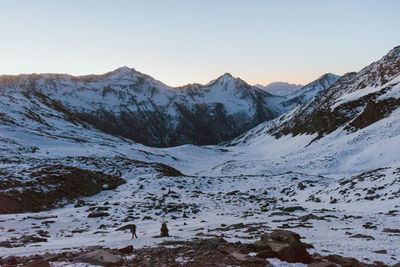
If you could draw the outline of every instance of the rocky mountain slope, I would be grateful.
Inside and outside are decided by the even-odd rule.
[[[269,131],[276,136],[304,134],[312,134],[317,133],[319,138],[334,131],[340,127],[344,127],[349,132],[364,128],[388,116],[399,107],[400,103],[398,92],[400,83],[400,47],[396,47],[378,61],[371,64],[357,73],[349,73],[340,78],[335,84],[319,95],[310,102],[300,107],[295,111],[282,117]]]
[[[193,84],[177,88],[172,88],[148,76],[126,67],[101,75],[92,75],[76,77],[68,75],[52,74],[5,76],[0,76],[0,90],[3,97],[2,101],[8,102],[15,98],[35,99],[51,109],[56,109],[75,121],[79,121],[92,125],[98,129],[107,133],[128,138],[140,143],[152,146],[172,146],[189,143],[198,145],[213,144],[228,140],[241,134],[262,122],[275,118],[285,110],[280,104],[281,98],[267,93],[255,87],[249,85],[241,79],[233,77],[229,74],[225,74],[206,85]],[[0,109],[2,121],[12,123],[6,118],[13,115]],[[30,112],[28,105],[24,105],[27,110],[26,114]]]

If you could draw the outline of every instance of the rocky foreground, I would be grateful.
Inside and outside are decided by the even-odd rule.
[[[272,232],[263,234],[259,240],[251,244],[229,243],[221,237],[206,239],[196,239],[192,241],[165,241],[157,247],[134,249],[132,245],[127,247],[110,249],[99,246],[92,246],[77,251],[63,252],[56,254],[37,255],[21,257],[11,256],[0,258],[1,266],[29,266],[33,267],[58,266],[67,266],[82,263],[104,266],[150,266],[154,267],[161,266],[273,266],[272,262],[279,262],[284,265],[291,263],[300,263],[311,267],[352,266],[389,266],[381,262],[376,261],[372,264],[363,263],[352,257],[344,257],[337,255],[320,255],[316,253],[310,255],[307,249],[314,246],[302,242],[299,234],[286,230],[276,230]],[[400,267],[399,262],[392,267]]]

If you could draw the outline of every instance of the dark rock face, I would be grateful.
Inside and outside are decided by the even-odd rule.
[[[42,166],[42,168],[30,174],[31,180],[26,183],[22,183],[16,180],[10,179],[3,183],[0,192],[0,214],[27,212],[33,212],[55,208],[58,202],[64,199],[69,200],[84,196],[91,196],[96,194],[105,189],[113,189],[126,182],[122,178],[95,171],[84,170],[79,168],[60,165],[54,166]],[[22,191],[12,189],[16,187],[18,182],[20,186],[24,188]],[[46,188],[45,192],[43,188]]]
[[[88,122],[104,132],[111,134],[125,137],[146,145],[160,147],[175,146],[185,144],[206,145],[219,143],[236,137],[257,125],[265,121],[273,119],[279,115],[277,111],[269,108],[263,99],[268,97],[267,93],[261,92],[257,92],[248,100],[243,100],[245,102],[250,100],[256,112],[252,115],[243,111],[233,114],[229,114],[226,109],[224,104],[217,102],[209,104],[196,104],[189,106],[185,103],[175,101],[172,108],[175,112],[174,118],[170,115],[166,114],[164,110],[156,105],[153,105],[152,110],[122,111],[117,114],[103,109],[96,111],[96,113],[80,113],[75,115],[83,121]],[[171,125],[176,123],[176,127]]]

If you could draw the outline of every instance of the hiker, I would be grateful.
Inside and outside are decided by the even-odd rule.
[[[162,216],[162,223],[160,236],[163,237],[169,237],[169,231],[167,227],[166,220],[165,222],[165,218],[166,217]]]
[[[134,224],[132,224],[130,228],[131,234],[132,232],[132,239],[134,239],[134,237],[138,238],[136,234],[136,225]]]

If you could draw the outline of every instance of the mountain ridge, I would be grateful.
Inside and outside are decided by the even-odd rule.
[[[127,67],[122,67],[101,75],[93,75],[75,76],[64,74],[29,74],[14,76],[0,76],[0,87],[3,92],[43,95],[56,102],[61,109],[105,132],[125,137],[144,144],[156,146],[171,146],[189,143],[202,145],[215,144],[229,139],[238,135],[264,121],[274,118],[283,112],[283,108],[280,104],[281,99],[248,84],[244,81],[229,74],[224,74],[206,85],[194,84],[176,88],[168,86],[150,76]]]

